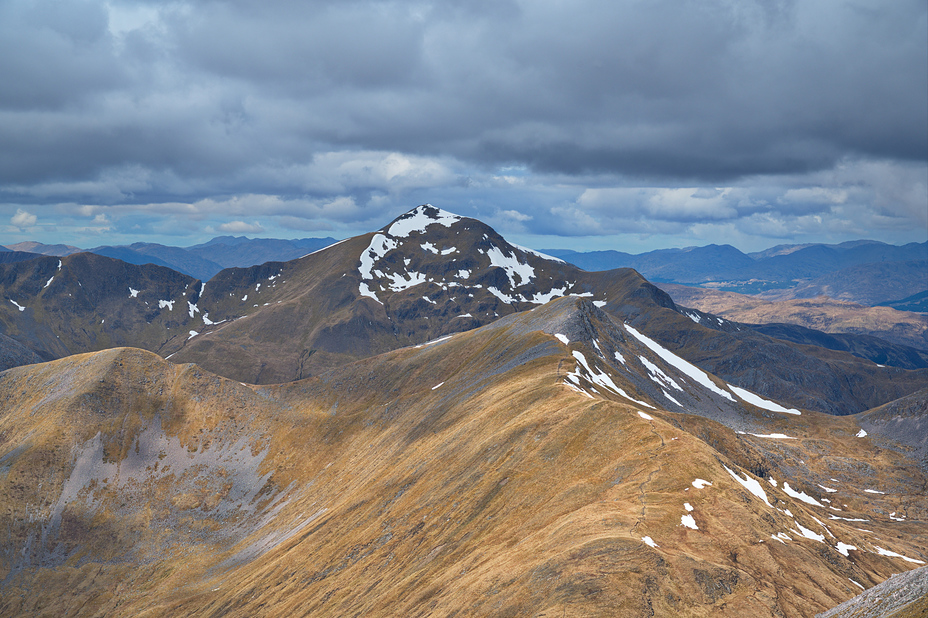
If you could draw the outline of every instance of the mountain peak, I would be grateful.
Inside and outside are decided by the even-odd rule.
[[[394,237],[407,237],[413,232],[424,233],[427,227],[436,223],[448,227],[458,221],[462,220],[461,216],[445,211],[430,204],[422,204],[398,217],[387,226],[381,230]]]
[[[489,226],[477,220],[453,214],[425,203],[402,215],[373,235],[368,246],[359,256],[360,294],[382,303],[390,292],[400,292],[416,286],[422,286],[419,294],[432,304],[437,293],[452,291],[451,296],[473,298],[491,296],[509,305],[521,303],[542,304],[553,298],[582,291],[577,288],[572,268],[556,268],[557,272],[551,271],[554,266],[565,266],[562,261],[511,244]]]

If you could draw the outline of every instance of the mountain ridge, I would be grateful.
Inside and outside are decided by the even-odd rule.
[[[534,308],[555,297],[574,294],[585,298],[702,368],[736,385],[795,406],[842,415],[862,411],[916,391],[926,371],[880,367],[846,353],[770,339],[732,322],[677,307],[669,296],[630,269],[592,273],[510,244],[486,224],[423,205],[394,220],[379,231],[352,238],[292,261],[224,271],[206,283],[154,266],[132,266],[84,253],[56,260],[49,257],[0,268],[0,284],[9,303],[0,303],[1,332],[35,349],[45,359],[116,345],[138,345],[178,362],[195,362],[209,370],[245,383],[271,383],[300,379],[364,357],[485,325],[500,317]],[[57,266],[70,273],[72,264],[94,272],[57,277]]]
[[[705,416],[663,410],[644,387],[663,402],[672,379],[694,398],[707,392],[650,346],[587,299],[566,297],[447,338],[371,356],[294,383],[248,387],[187,364],[172,364],[144,351],[116,348],[0,373],[0,400],[7,402],[0,420],[0,505],[0,522],[11,532],[1,557],[0,614],[48,612],[150,615],[318,615],[521,614],[616,615],[684,614],[809,616],[850,598],[858,591],[928,558],[924,477],[906,467],[904,454],[872,450],[855,418],[780,412],[741,403],[734,430]],[[865,493],[875,473],[881,478],[880,493]],[[727,389],[723,381],[705,376],[716,388]],[[865,516],[869,533],[856,529]]]

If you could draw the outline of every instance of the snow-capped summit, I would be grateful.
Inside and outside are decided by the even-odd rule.
[[[466,292],[466,298],[478,298],[474,303],[468,302],[465,313],[470,313],[470,305],[479,304],[479,298],[488,294],[508,305],[524,303],[538,305],[558,297],[571,294],[592,296],[591,292],[581,289],[560,260],[513,245],[482,222],[450,213],[426,203],[402,215],[373,235],[368,246],[359,256],[360,294],[382,303],[384,295],[421,286],[421,296],[434,304],[443,292]]]

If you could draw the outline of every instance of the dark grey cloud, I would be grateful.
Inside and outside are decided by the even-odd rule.
[[[200,204],[208,214],[247,196],[269,196],[288,206],[265,211],[294,228],[338,224],[337,211],[360,223],[418,197],[444,196],[469,209],[539,234],[557,228],[556,218],[573,209],[594,223],[576,225],[576,233],[633,220],[644,231],[761,217],[835,216],[835,202],[816,200],[813,195],[850,195],[871,212],[906,218],[925,190],[921,170],[928,166],[928,6],[921,0],[848,2],[844,0],[657,2],[557,1],[251,1],[5,0],[0,7],[0,203],[11,213],[58,204],[108,206],[114,221],[123,207],[146,213],[152,204]],[[678,188],[732,188],[721,201],[695,196],[678,209],[656,203]],[[351,200],[352,209],[325,209],[338,199]],[[324,222],[298,224],[302,218],[327,217]],[[839,170],[852,168],[863,174],[858,180]],[[503,168],[519,168],[517,183]]]

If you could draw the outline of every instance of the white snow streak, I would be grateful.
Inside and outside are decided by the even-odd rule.
[[[797,415],[802,415],[799,410],[792,408],[786,408],[772,401],[763,398],[747,390],[728,384],[728,388],[746,402],[760,408],[775,412]]]
[[[841,542],[839,541],[836,546],[836,550],[847,558],[849,556],[848,551],[851,550],[855,550],[859,549],[855,546]]]
[[[487,250],[486,254],[490,259],[490,266],[500,267],[504,269],[509,279],[512,288],[529,283],[535,275],[533,267],[526,263],[521,263],[515,255],[510,255],[503,253],[498,247],[492,246]],[[519,277],[519,284],[516,283],[516,277]]]
[[[735,401],[731,394],[717,386],[709,377],[705,372],[659,345],[627,324],[624,324],[625,328],[635,337],[659,356],[666,362],[672,365],[704,387],[717,394],[732,401]]]
[[[789,486],[788,482],[783,482],[783,491],[792,497],[800,500],[808,504],[824,508],[824,505],[804,492],[799,492],[793,489]]]
[[[770,507],[773,508],[759,482],[752,478],[746,474],[744,479],[740,478],[740,476],[730,469],[723,465],[723,466],[730,475],[751,493],[762,500]]]
[[[910,558],[889,550],[884,549],[878,546],[874,546],[878,554],[882,556],[893,557],[897,557],[909,562],[919,564],[925,564],[925,562],[916,559]]]

